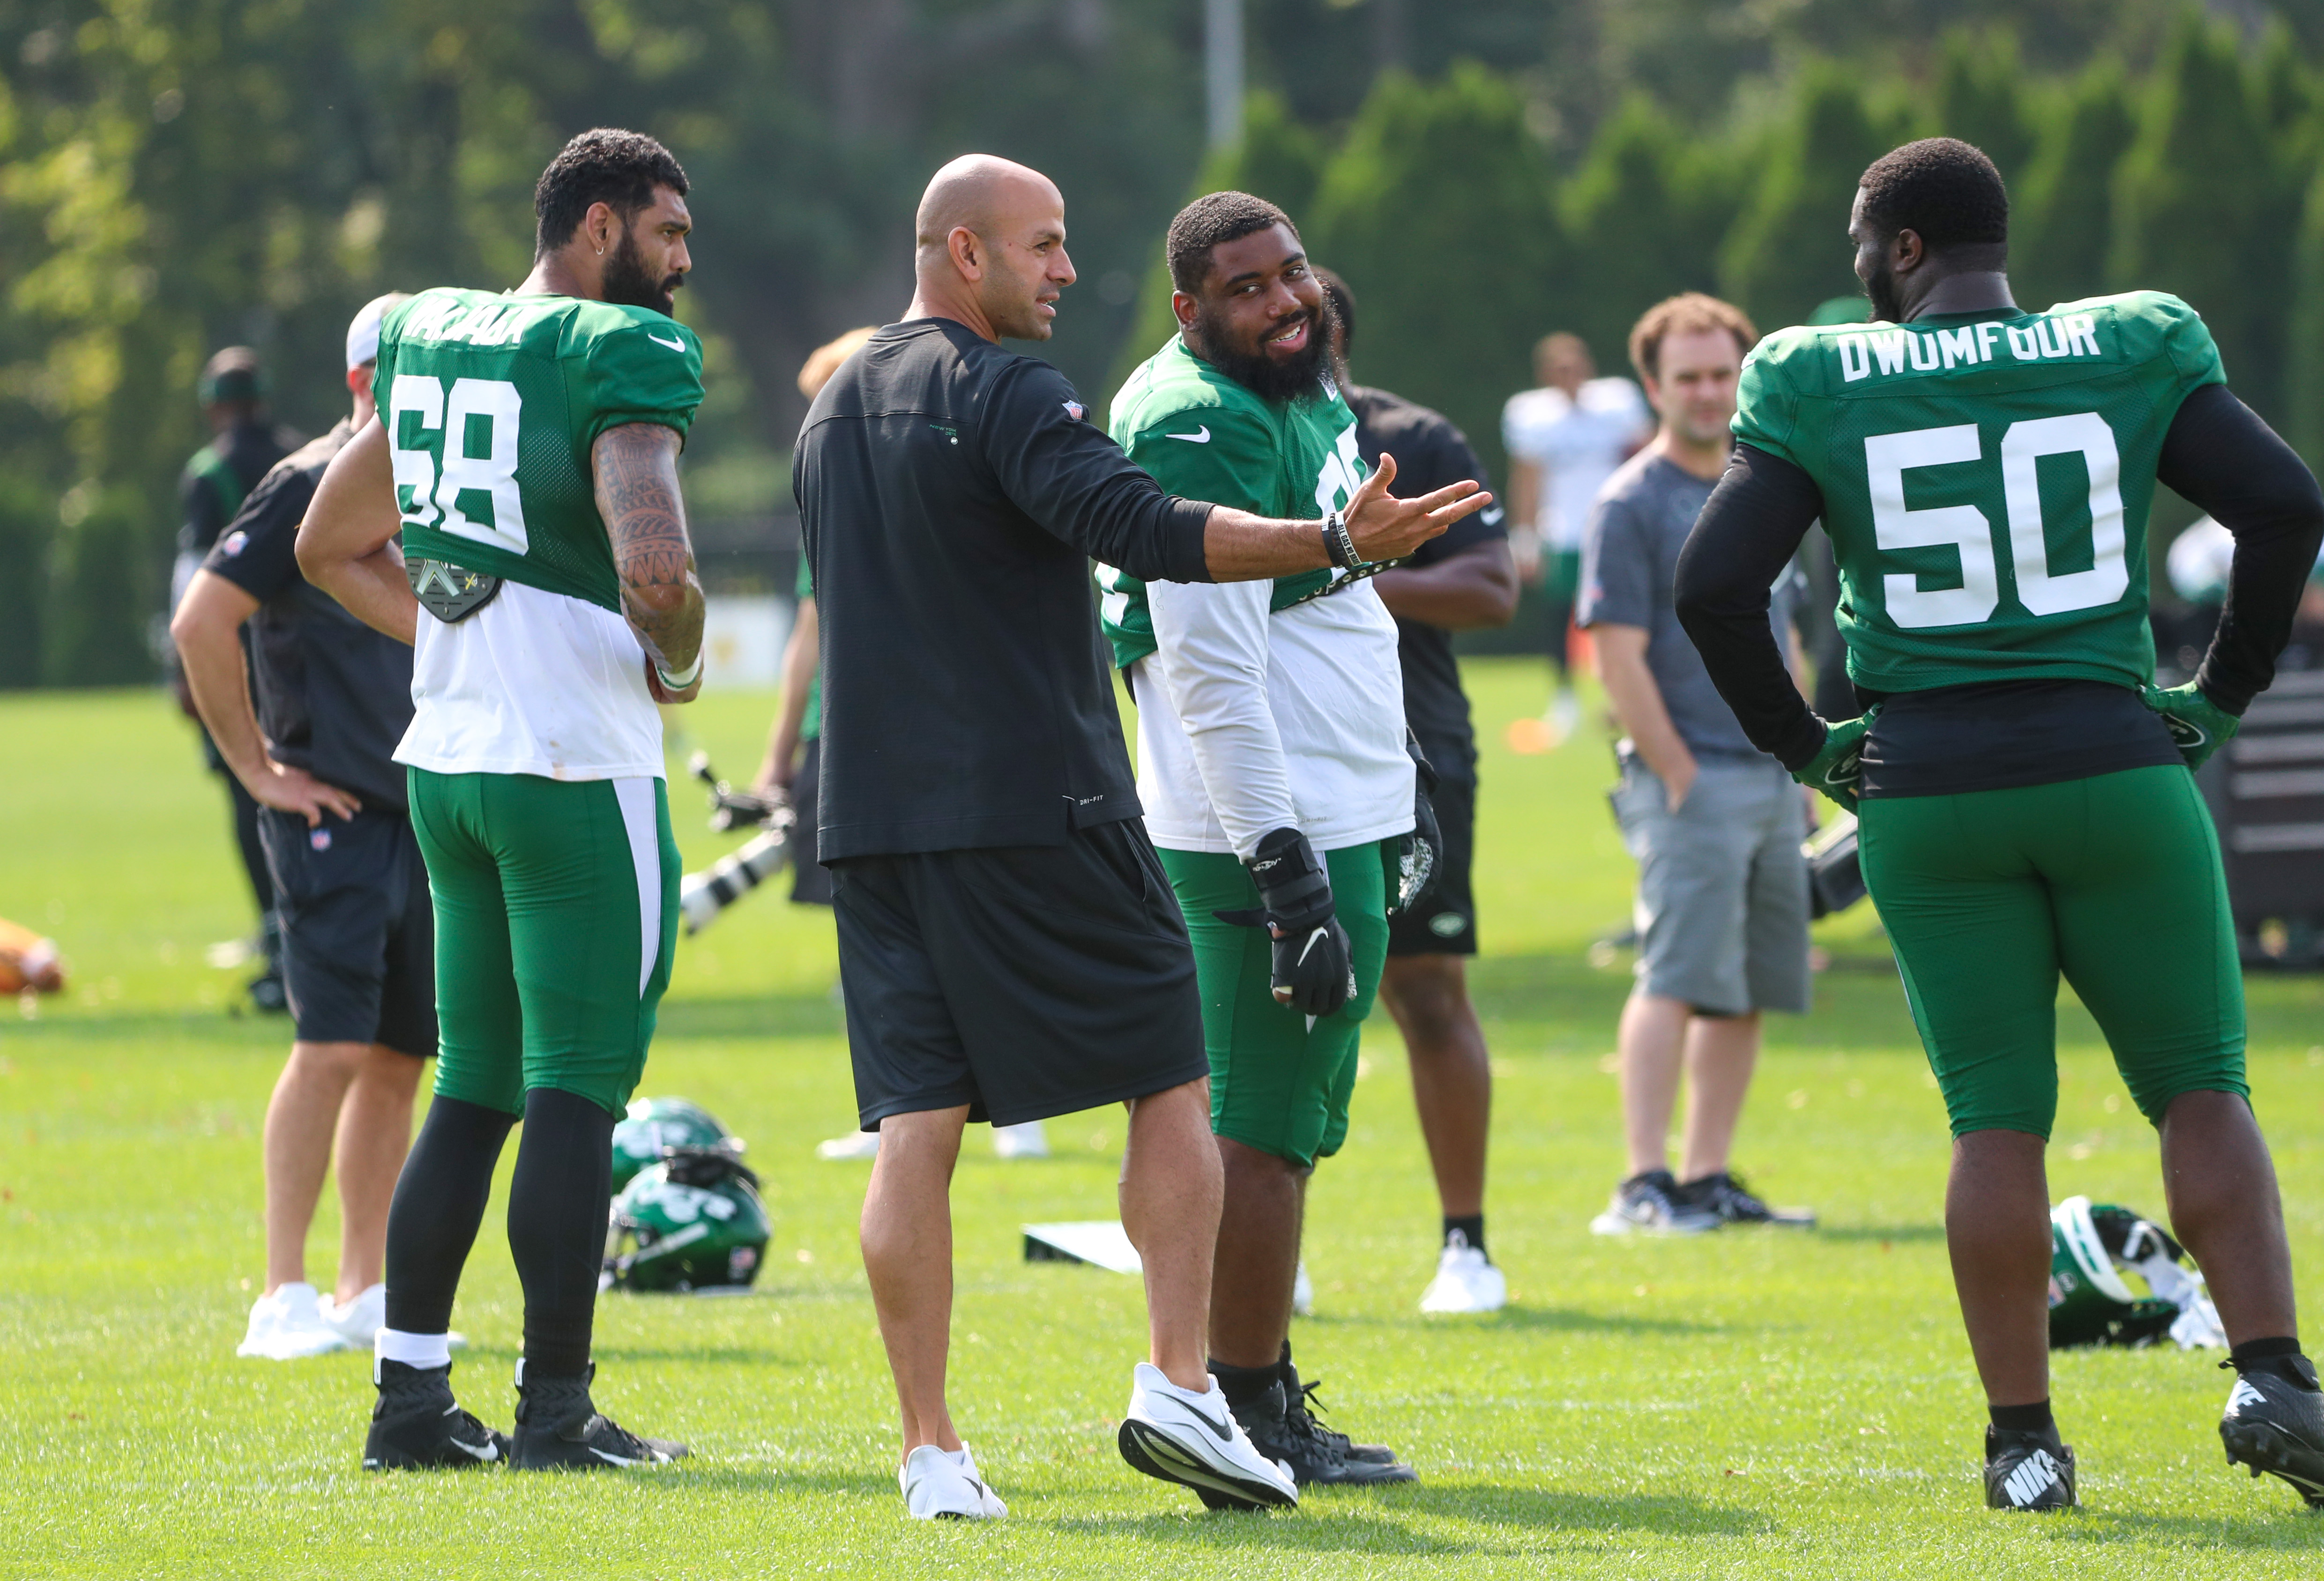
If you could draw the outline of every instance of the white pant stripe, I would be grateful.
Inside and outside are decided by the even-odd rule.
[[[641,998],[658,961],[661,917],[661,869],[656,813],[655,779],[634,776],[612,780],[630,843],[638,890],[641,928],[641,961],[637,992]]]

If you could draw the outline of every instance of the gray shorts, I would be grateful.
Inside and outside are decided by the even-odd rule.
[[[1808,828],[1802,790],[1774,760],[1706,758],[1679,812],[1669,812],[1665,785],[1641,760],[1632,756],[1610,797],[1628,848],[1640,867],[1634,922],[1641,942],[1636,973],[1644,992],[1683,1002],[1706,1014],[1729,1016],[1758,1010],[1804,1012],[1810,1007],[1808,870],[1800,848]]]

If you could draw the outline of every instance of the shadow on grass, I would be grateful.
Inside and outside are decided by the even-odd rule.
[[[1400,1328],[1420,1334],[1467,1328],[1480,1332],[1499,1329],[1628,1334],[1707,1334],[1727,1332],[1728,1325],[1676,1319],[1600,1312],[1579,1309],[1530,1306],[1514,1301],[1496,1312],[1462,1318],[1317,1314],[1301,1318],[1300,1323],[1322,1328]]]
[[[1820,1227],[1815,1233],[1819,1238],[1831,1241],[1859,1242],[1928,1243],[1944,1240],[1945,1231],[1941,1224],[1924,1223],[1897,1226],[1871,1226],[1864,1225]]]
[[[843,1008],[824,993],[719,998],[667,998],[659,1009],[657,1038],[837,1037],[844,1034]]]
[[[1646,1532],[1692,1536],[1748,1536],[1772,1530],[1773,1523],[1763,1514],[1680,1495],[1598,1496],[1488,1484],[1442,1487],[1415,1484],[1356,1491],[1308,1489],[1298,1513],[1270,1517],[1243,1512],[1052,1519],[1041,1523],[1061,1532],[1128,1535],[1224,1549],[1266,1549],[1296,1551],[1362,1551],[1451,1555],[1480,1552],[1486,1544],[1418,1529],[1395,1517],[1402,1512],[1538,1530],[1605,1534]]]
[[[2314,1552],[2324,1540],[2324,1530],[2316,1515],[2305,1512],[2281,1484],[2270,1484],[2271,1490],[2284,1501],[2276,1508],[2246,1518],[2200,1517],[2083,1509],[2069,1520],[2047,1523],[2047,1535],[2052,1541],[2087,1544],[2140,1541],[2261,1550],[2276,1549]]]

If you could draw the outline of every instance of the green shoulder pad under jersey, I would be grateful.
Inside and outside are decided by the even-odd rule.
[[[2197,313],[2174,296],[2135,292],[2060,304],[2042,313],[1997,312],[1885,324],[1789,328],[1768,336],[1745,361],[1733,428],[1738,440],[1798,464],[1820,485],[1841,581],[1838,616],[1855,683],[1882,694],[2017,678],[2085,678],[2138,687],[2153,677],[2145,546],[2159,453],[2171,421],[2189,391],[2224,379],[2215,345]]]
[[[702,397],[700,343],[687,327],[649,309],[570,298],[436,289],[396,307],[383,323],[374,391],[390,440],[405,555],[438,559],[619,611],[619,591],[607,532],[594,499],[590,447],[606,429],[633,422],[666,426],[685,436]]]
[[[1279,519],[1314,519],[1344,507],[1368,471],[1358,452],[1356,418],[1335,384],[1326,378],[1314,400],[1270,403],[1190,352],[1176,336],[1131,374],[1111,402],[1110,432],[1129,455],[1169,493]],[[1102,620],[1119,667],[1155,652],[1156,643],[1142,581],[1102,565],[1098,570]],[[1329,584],[1333,573],[1319,570],[1276,581],[1270,604],[1280,611]]]

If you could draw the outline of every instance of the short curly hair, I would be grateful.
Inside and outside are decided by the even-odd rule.
[[[1220,246],[1280,224],[1296,237],[1296,228],[1280,207],[1267,200],[1241,191],[1222,191],[1207,194],[1184,207],[1170,224],[1166,241],[1166,258],[1174,289],[1189,295],[1197,295],[1211,266],[1213,253]]]
[[[1906,228],[1915,232],[1932,252],[1966,244],[2003,244],[2007,241],[2008,201],[2005,184],[1995,164],[1980,149],[1956,138],[1936,137],[1904,144],[1872,162],[1860,178],[1865,219],[1880,237],[1892,237]]]
[[[650,136],[622,129],[595,128],[575,136],[547,166],[536,185],[537,254],[545,254],[567,244],[595,203],[604,200],[626,220],[652,204],[656,188],[667,187],[683,198],[689,190],[687,179],[680,164],[664,145]]]
[[[1734,340],[1739,355],[1748,354],[1760,338],[1750,318],[1734,305],[1700,292],[1683,292],[1655,304],[1637,321],[1628,338],[1628,352],[1634,367],[1643,380],[1659,382],[1661,349],[1665,340],[1672,334],[1725,333]]]

